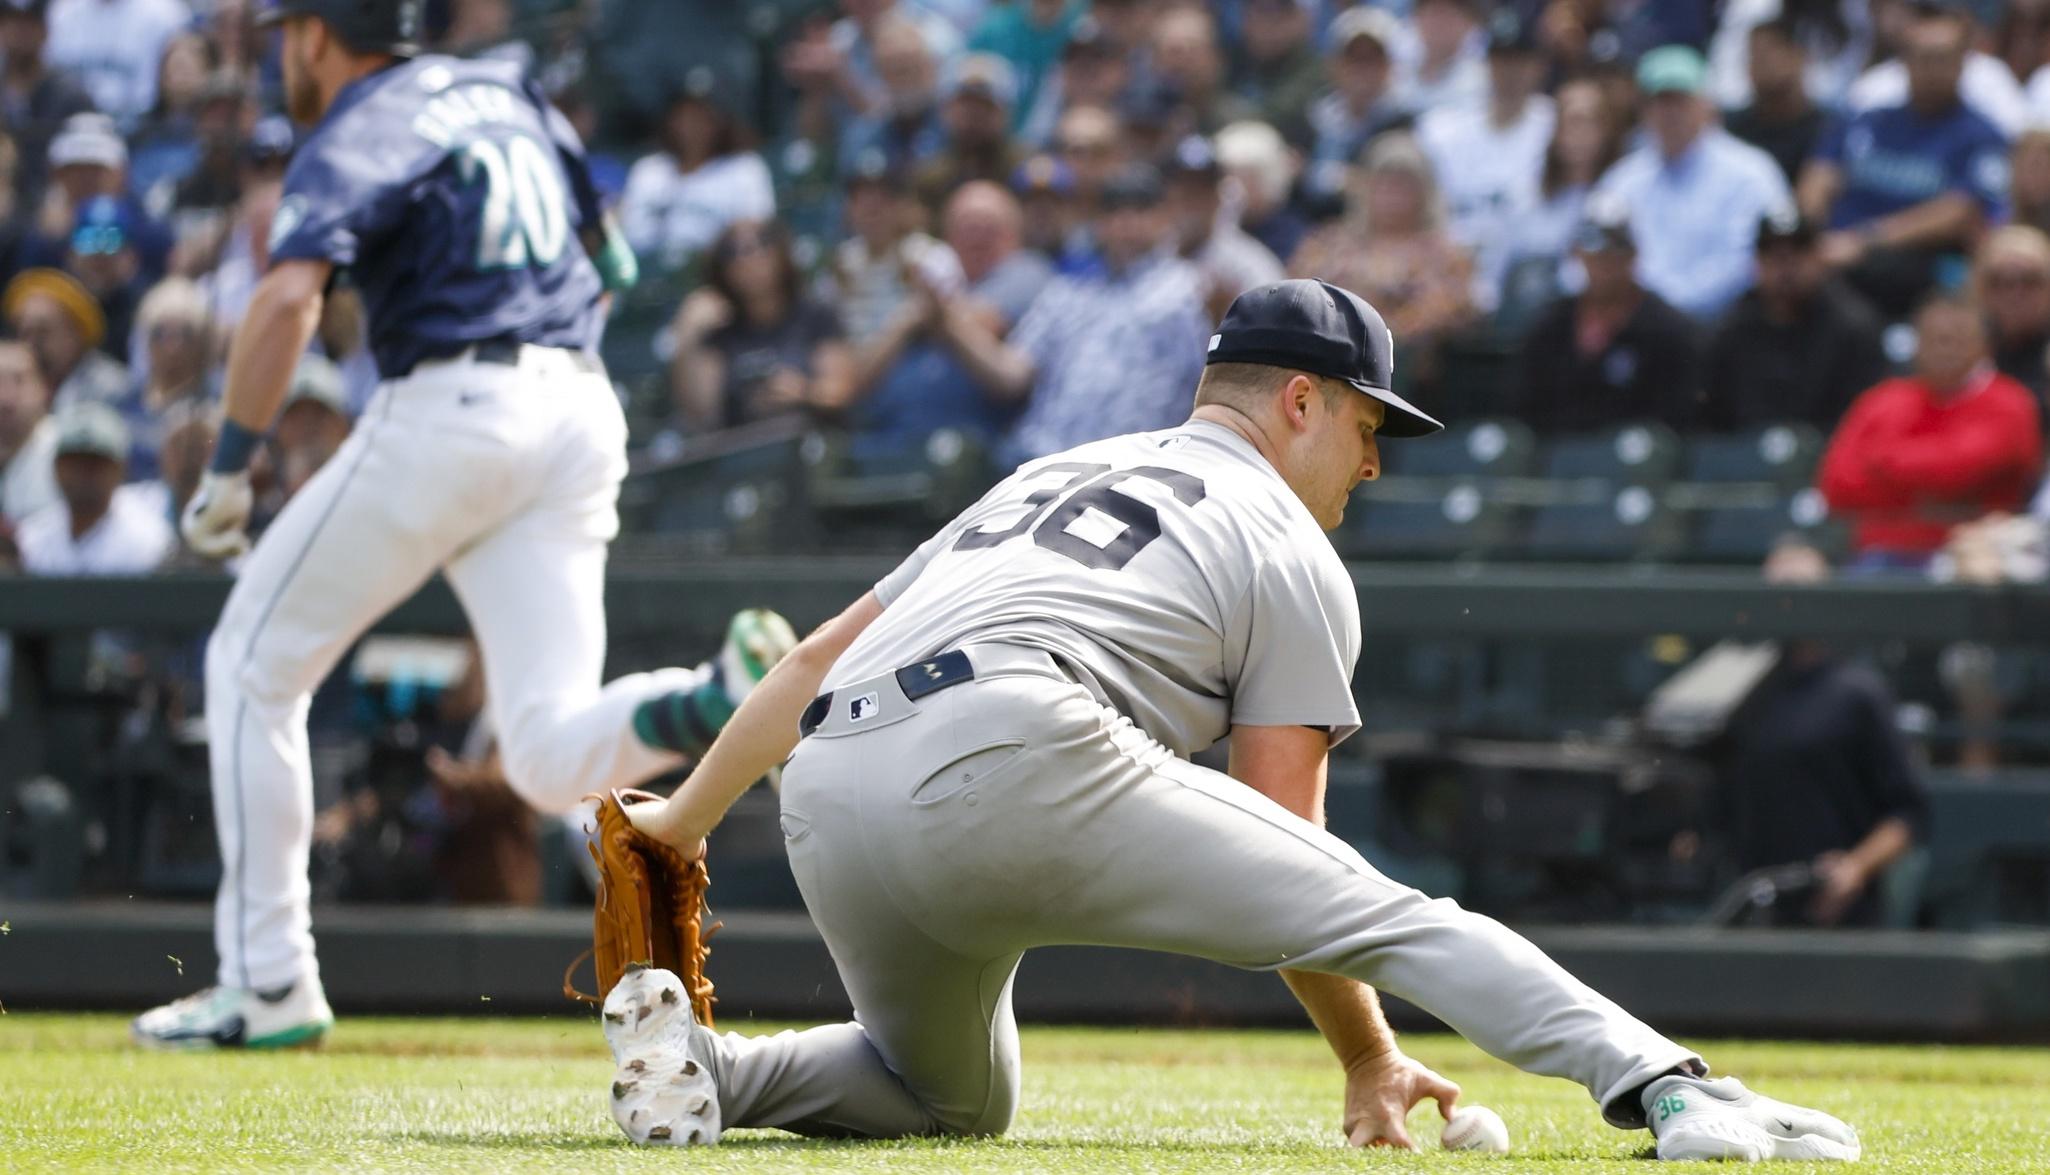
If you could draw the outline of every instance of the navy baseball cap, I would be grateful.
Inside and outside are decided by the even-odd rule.
[[[1293,279],[1249,289],[1232,301],[1217,332],[1210,339],[1206,363],[1250,363],[1305,371],[1341,380],[1386,405],[1387,415],[1378,435],[1394,438],[1420,437],[1440,431],[1444,425],[1391,391],[1394,341],[1380,314],[1361,297],[1319,279]]]

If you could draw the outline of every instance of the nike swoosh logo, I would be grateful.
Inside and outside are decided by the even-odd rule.
[[[1789,1134],[1793,1134],[1795,1129],[1792,1123],[1788,1121],[1780,1119],[1774,1119],[1780,1129]]]

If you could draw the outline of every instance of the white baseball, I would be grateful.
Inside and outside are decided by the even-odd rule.
[[[1500,1154],[1508,1153],[1511,1145],[1505,1121],[1494,1111],[1483,1106],[1471,1105],[1458,1109],[1446,1123],[1441,1134],[1441,1143],[1448,1150],[1471,1151]]]

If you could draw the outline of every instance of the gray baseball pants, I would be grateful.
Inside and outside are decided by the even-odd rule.
[[[1619,1127],[1642,1126],[1642,1111],[1624,1094],[1696,1057],[1575,979],[1526,940],[1493,920],[1387,880],[1348,845],[1231,778],[1177,758],[1033,650],[991,643],[967,648],[977,679],[910,702],[890,674],[837,691],[824,722],[799,747],[783,774],[782,825],[794,874],[852,1000],[854,1022],[754,1038],[700,1029],[696,1045],[717,1079],[726,1127],[771,1126],[807,1134],[882,1137],[1003,1132],[1014,1116],[1021,1079],[1010,987],[1023,951],[1044,944],[1112,945],[1180,953],[1249,969],[1291,968],[1350,976],[1429,1011],[1482,1049],[1525,1070],[1582,1083]]]

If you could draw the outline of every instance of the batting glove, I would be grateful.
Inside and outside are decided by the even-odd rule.
[[[198,489],[184,511],[181,521],[181,530],[187,544],[197,553],[209,559],[224,560],[244,554],[249,548],[246,528],[253,504],[253,493],[247,471],[228,473],[209,471],[203,477]]]

